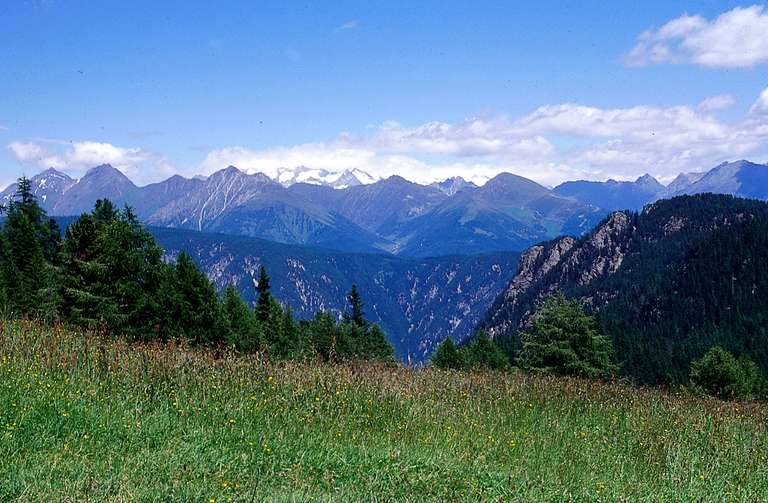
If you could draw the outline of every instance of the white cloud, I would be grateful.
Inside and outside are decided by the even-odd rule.
[[[470,118],[453,123],[434,121],[411,127],[392,121],[370,128],[363,134],[342,133],[327,141],[260,149],[236,146],[210,150],[197,170],[206,175],[232,164],[249,172],[262,172],[274,177],[278,168],[304,166],[332,171],[360,168],[379,178],[396,174],[423,184],[457,175],[480,183],[505,170],[550,185],[573,179],[633,179],[647,171],[665,181],[681,172],[706,170],[723,161],[741,158],[764,159],[768,154],[768,89],[764,89],[742,119],[723,121],[715,112],[733,105],[735,99],[729,95],[712,96],[698,104],[661,107],[642,105],[624,108],[602,108],[576,103],[544,105],[521,117]],[[117,146],[109,143],[87,141],[68,143],[46,139],[10,142],[8,149],[20,162],[43,168],[51,166],[66,170],[76,176],[86,169],[102,163],[110,163],[139,183],[156,181],[173,173],[174,169],[164,157],[141,148]]]
[[[232,164],[252,172],[261,171],[273,176],[278,168],[302,165],[334,171],[359,167],[379,177],[397,174],[418,182],[429,182],[457,174],[480,182],[502,171],[510,171],[549,185],[568,179],[633,179],[647,171],[662,179],[670,179],[680,172],[701,171],[725,160],[768,154],[768,123],[762,114],[768,114],[768,90],[765,90],[744,119],[733,122],[724,122],[711,113],[732,105],[735,99],[728,95],[711,97],[697,105],[664,107],[641,106],[607,109],[572,103],[543,106],[520,118],[471,118],[455,123],[431,122],[415,127],[407,127],[395,122],[385,122],[364,135],[341,134],[329,141],[258,150],[241,147],[224,148],[210,152],[201,166],[204,173],[209,173]]]
[[[754,103],[750,109],[750,114],[757,115],[768,115],[768,87],[762,91],[762,92],[755,103]]]
[[[42,147],[36,143],[28,142],[11,142],[8,146],[8,148],[18,160],[23,161],[40,160],[47,156]]]
[[[755,5],[748,7],[738,7],[722,14],[712,21],[698,15],[693,16],[686,14],[670,21],[658,29],[646,31],[639,36],[636,44],[625,56],[625,62],[631,65],[641,65],[664,63],[688,63],[714,68],[748,68],[768,62],[768,14],[763,6]]]
[[[338,32],[341,31],[354,29],[358,27],[360,23],[360,21],[356,19],[355,19],[344,22],[343,24],[342,24],[336,27],[334,31]]]
[[[727,94],[723,94],[706,98],[698,104],[698,109],[705,112],[710,112],[728,109],[736,103],[736,99],[731,95]]]
[[[139,148],[125,148],[103,142],[85,141],[68,143],[55,140],[40,139],[36,141],[12,142],[6,148],[22,163],[45,169],[51,167],[79,176],[87,169],[103,164],[110,164],[124,173],[137,183],[146,183],[160,179],[173,173],[174,169],[163,157]]]

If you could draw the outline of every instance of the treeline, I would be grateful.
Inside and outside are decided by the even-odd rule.
[[[29,317],[51,322],[59,321],[107,333],[126,336],[134,340],[165,340],[183,339],[199,344],[227,345],[241,351],[263,351],[273,359],[320,357],[329,360],[348,358],[393,359],[393,351],[379,327],[364,319],[362,300],[354,284],[348,297],[349,309],[341,321],[328,313],[318,313],[314,319],[297,321],[289,308],[282,305],[271,295],[268,272],[262,266],[256,284],[258,295],[256,307],[252,310],[231,285],[220,296],[211,282],[186,253],[180,253],[172,265],[163,260],[163,252],[129,207],[118,209],[108,200],[99,200],[91,213],[83,214],[68,226],[62,239],[59,227],[38,205],[27,179],[21,178],[15,196],[2,209],[5,218],[0,233],[0,307],[7,317]]]

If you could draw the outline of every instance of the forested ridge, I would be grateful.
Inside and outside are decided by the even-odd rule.
[[[270,292],[270,279],[264,266],[259,271],[256,306],[252,310],[231,285],[220,296],[211,282],[186,253],[179,253],[174,264],[164,263],[161,249],[130,207],[118,209],[107,199],[98,200],[92,212],[83,214],[68,225],[63,237],[57,224],[37,203],[26,178],[18,181],[17,193],[3,208],[4,220],[0,237],[0,305],[6,317],[23,317],[70,324],[105,333],[127,337],[133,340],[185,340],[195,344],[226,345],[240,351],[260,351],[275,359],[315,357],[392,359],[392,349],[379,327],[363,318],[363,299],[354,284],[348,297],[349,311],[341,321],[322,311],[309,321],[296,321],[289,309],[281,305]]]
[[[502,293],[487,318],[503,319],[513,328],[498,338],[510,356],[515,357],[520,346],[520,332],[543,299],[556,290],[571,298],[578,299],[586,309],[597,316],[600,329],[613,341],[621,372],[641,383],[687,382],[692,360],[699,358],[713,346],[721,346],[736,355],[744,355],[757,361],[764,371],[768,368],[768,339],[765,326],[768,307],[768,204],[724,195],[703,194],[679,197],[649,205],[641,212],[624,212],[609,217],[591,233],[575,241],[550,270],[518,295],[513,304]],[[550,252],[559,242],[551,242],[542,247]]]

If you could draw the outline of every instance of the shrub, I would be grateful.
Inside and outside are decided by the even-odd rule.
[[[691,384],[708,394],[724,399],[740,399],[752,397],[761,394],[764,387],[764,378],[757,364],[744,354],[739,359],[720,346],[714,346],[701,358],[692,362],[690,378]]]
[[[458,350],[451,337],[446,337],[438,346],[431,357],[431,362],[435,367],[443,369],[463,369],[466,365],[462,353]]]

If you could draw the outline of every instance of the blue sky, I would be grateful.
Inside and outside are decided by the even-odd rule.
[[[280,166],[304,165],[333,170],[360,167],[379,177],[395,173],[420,182],[459,174],[479,181],[500,171],[512,171],[548,184],[575,178],[632,178],[647,172],[666,179],[681,171],[704,170],[723,160],[745,157],[768,162],[768,93],[761,97],[768,84],[768,11],[762,4],[726,2],[373,2],[186,2],[18,0],[0,4],[0,182],[53,165],[76,176],[98,162],[111,162],[140,184],[155,181],[176,172],[188,175],[211,172],[232,163],[246,170],[272,173]]]

